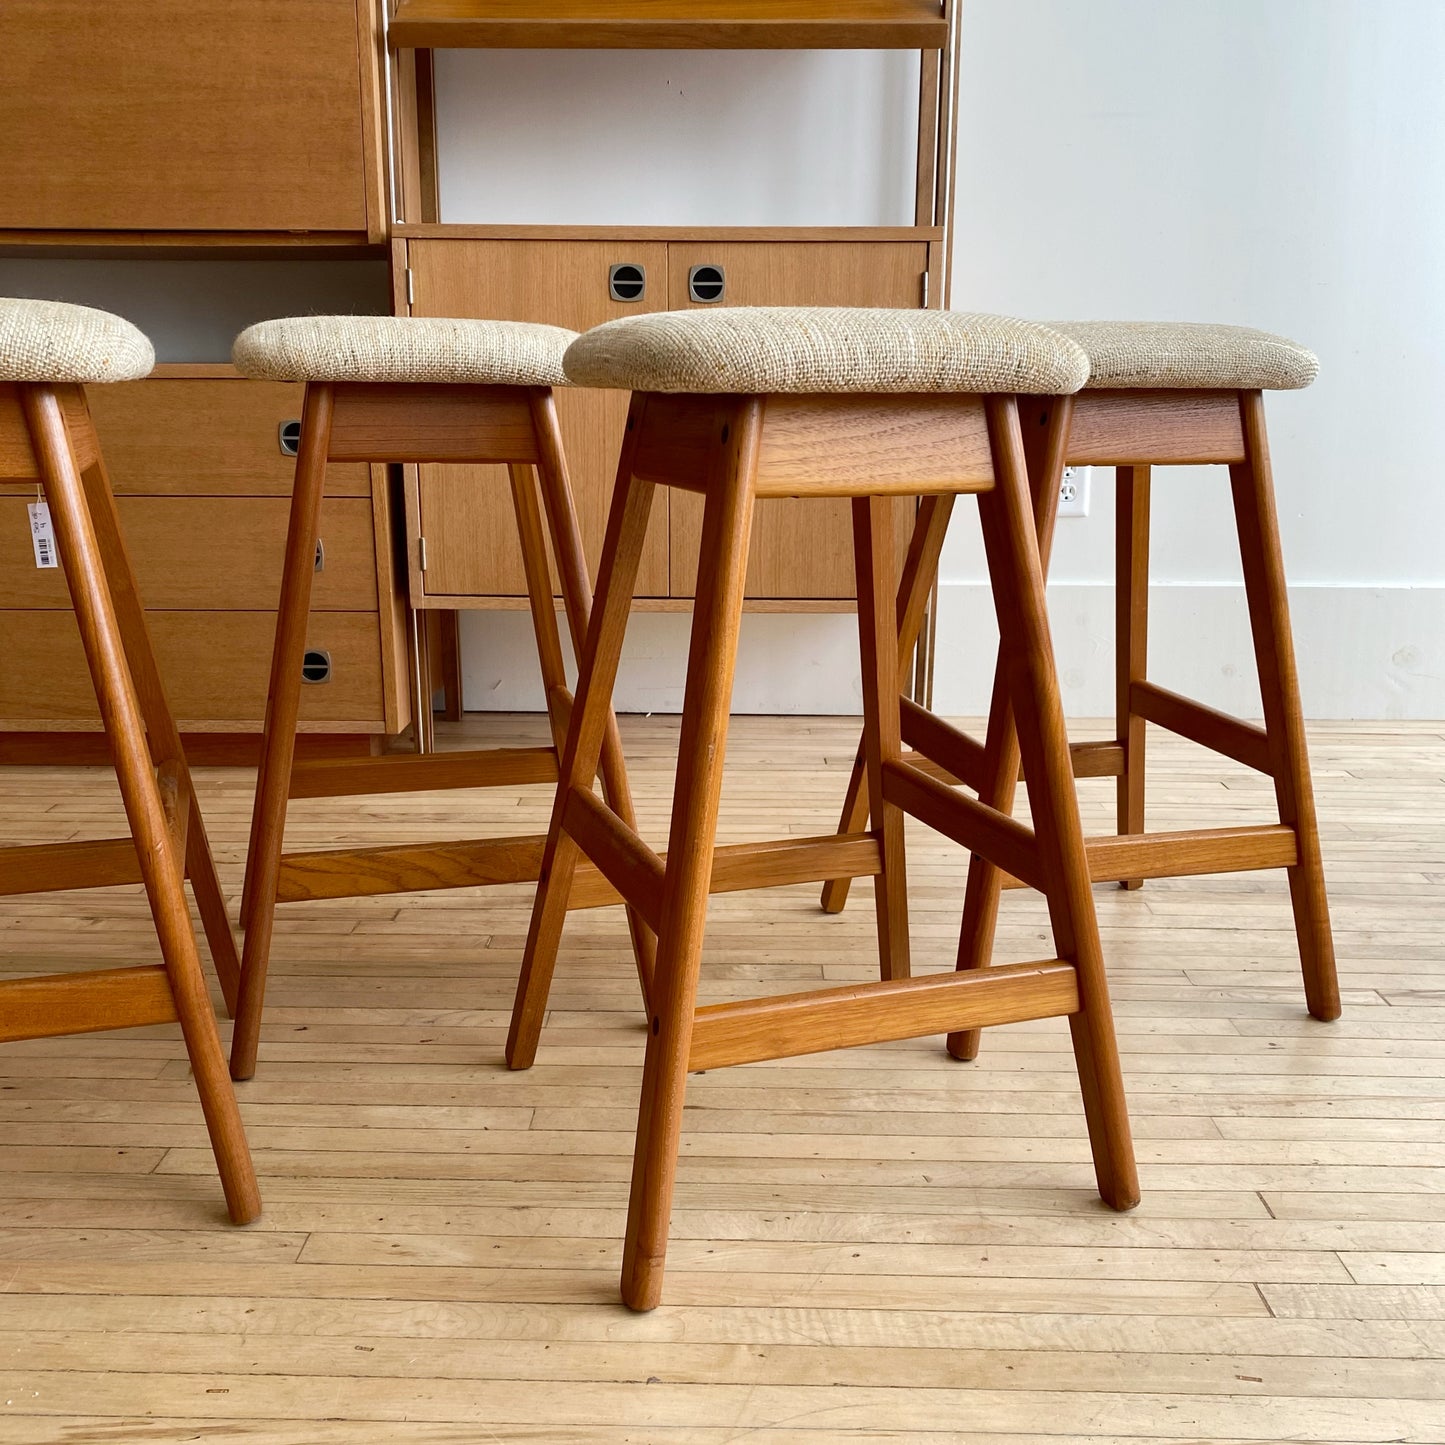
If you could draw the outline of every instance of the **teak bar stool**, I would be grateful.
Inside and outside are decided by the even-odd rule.
[[[1023,425],[1042,555],[1047,565],[1065,464],[1116,466],[1116,650],[1117,740],[1073,745],[1075,774],[1118,778],[1118,835],[1087,840],[1091,877],[1136,889],[1144,879],[1283,867],[1288,875],[1308,1010],[1318,1020],[1336,1019],[1341,1008],[1290,624],[1261,392],[1309,386],[1318,371],[1316,356],[1289,340],[1247,328],[1187,323],[1054,323],[1089,354],[1091,380],[1078,395],[1030,401]],[[1151,465],[1228,464],[1263,706],[1264,727],[1241,721],[1147,681],[1149,502]],[[1145,830],[1145,739],[1150,721],[1273,778],[1279,824],[1149,834]],[[906,699],[903,703],[903,740],[1000,810],[1009,810],[1018,776],[1019,752],[1001,668],[996,677],[985,745],[951,729],[944,733]],[[970,864],[958,968],[987,967],[992,950],[1001,887],[1019,883],[981,856]],[[900,649],[912,650],[932,576],[932,571],[906,576],[899,598]],[[867,814],[861,747],[842,817],[844,829],[860,826]],[[837,912],[846,900],[849,880],[839,877],[824,888],[824,908]],[[949,1040],[955,1057],[974,1058],[979,1037],[972,1030]]]
[[[278,903],[527,881],[539,877],[544,839],[538,836],[283,854],[283,835],[289,799],[555,782],[572,699],[567,687],[542,518],[545,513],[571,636],[580,655],[590,610],[590,588],[551,389],[566,382],[560,359],[575,334],[552,326],[467,320],[366,317],[309,317],[264,322],[241,333],[232,352],[237,369],[251,378],[307,382],[242,908],[245,936],[231,1065],[234,1078],[250,1078],[255,1069],[275,908]],[[499,463],[507,465],[553,739],[553,746],[298,762],[293,757],[325,466],[332,461],[404,463]],[[633,814],[614,718],[603,722],[602,775],[609,802],[626,819]],[[654,939],[634,910],[630,922],[644,995],[649,985]]]
[[[227,1002],[235,1000],[238,970],[234,940],[177,728],[167,702],[83,386],[140,379],[153,370],[154,352],[146,337],[122,318],[88,308],[40,301],[0,299],[0,482],[35,486],[48,509],[51,538],[42,512],[32,522],[39,564],[63,567],[130,828],[127,838],[0,848],[0,896],[143,883],[164,964],[0,981],[0,1042],[180,1021],[231,1219],[240,1225],[258,1218],[261,1207],[254,1171],[212,1011],[183,884],[189,875]]]
[[[1047,624],[1014,393],[1072,391],[1088,376],[1081,349],[1047,328],[1000,318],[873,310],[744,309],[628,318],[588,333],[567,352],[567,373],[576,384],[634,390],[594,608],[509,1038],[507,1063],[521,1069],[533,1063],[563,924],[583,854],[656,930],[658,945],[622,1278],[622,1299],[637,1310],[659,1303],[688,1072],[1007,1021],[1069,1015],[1100,1194],[1117,1209],[1133,1207],[1139,1191]],[[754,499],[768,496],[852,498],[871,830],[716,849],[715,834]],[[957,493],[978,493],[1013,702],[1034,805],[1035,830],[957,793],[905,760],[900,748],[892,513],[896,495],[923,496],[925,513],[945,519]],[[706,501],[668,852],[660,857],[591,788],[655,487],[700,491]],[[882,982],[696,1008],[708,893],[798,883],[840,873],[874,876]],[[1027,878],[1048,895],[1057,957],[1042,963],[910,979],[903,825],[905,812]]]

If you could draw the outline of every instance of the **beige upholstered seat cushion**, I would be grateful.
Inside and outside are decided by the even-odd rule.
[[[462,319],[337,316],[269,320],[246,329],[233,344],[233,362],[244,375],[257,379],[381,383],[462,383],[531,386],[566,385],[561,358],[576,334],[562,328],[538,324]]]
[[[1233,390],[1298,389],[1309,386],[1317,376],[1319,363],[1314,353],[1283,337],[1245,327],[1200,323],[1118,322],[1050,322],[1051,326],[1078,342],[1089,355],[1091,389],[1224,389]]]
[[[638,316],[608,323],[585,334],[566,352],[566,371],[575,385],[642,391],[745,394],[792,393],[1071,393],[1088,380],[1087,360],[1079,346],[1042,325],[1004,317],[931,311],[853,308],[725,308]]]
[[[128,321],[107,312],[73,304],[37,300],[0,298],[0,382],[101,383],[136,380],[149,374],[155,365],[154,350],[148,338]]]

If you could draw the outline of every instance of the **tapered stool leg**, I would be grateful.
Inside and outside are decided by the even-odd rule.
[[[1258,391],[1240,395],[1246,460],[1229,468],[1242,555],[1246,593],[1259,675],[1271,767],[1281,822],[1295,829],[1298,861],[1287,870],[1308,1008],[1312,1016],[1325,1022],[1340,1017],[1341,1005],[1289,613],[1262,398]]]
[[[610,701],[650,515],[654,486],[631,477],[631,447],[625,445],[610,515],[597,595],[580,664],[578,688],[559,774],[559,783],[547,837],[506,1047],[508,1068],[525,1070],[534,1062],[580,849],[562,823],[572,792],[590,789],[612,715]]]
[[[713,857],[753,509],[752,477],[761,411],[755,402],[744,412],[729,448],[727,473],[708,493],[705,505],[698,578],[661,913],[653,1005],[644,1069],[621,1284],[623,1301],[633,1310],[650,1310],[660,1301]]]
[[[174,775],[178,793],[178,809],[184,814],[184,871],[190,882],[228,1012],[235,1013],[239,980],[239,959],[227,907],[179,733],[156,661],[148,624],[121,530],[113,492],[96,440],[90,449],[98,460],[81,475],[87,503],[146,730],[152,759]]]
[[[1022,431],[1040,566],[1047,578],[1074,402],[1072,397],[1063,397],[1041,410],[1038,400],[1028,402],[1031,424]],[[1011,812],[1016,794],[1021,758],[1010,686],[1005,669],[1006,649],[1001,645],[997,659],[987,725],[980,800],[1004,813]],[[986,968],[991,962],[1002,888],[1001,869],[976,852],[969,859],[957,963],[958,971]],[[951,1033],[946,1040],[947,1053],[962,1062],[977,1058],[982,1031],[975,1029]]]
[[[55,524],[57,541],[95,689],[166,970],[231,1217],[235,1223],[247,1223],[259,1216],[261,1205],[253,1167],[211,1009],[184,890],[183,861],[172,835],[154,770],[137,691],[130,672],[96,534],[58,400],[50,389],[26,387],[20,393]]]
[[[1122,771],[1117,781],[1117,833],[1134,836],[1145,832],[1146,760],[1147,724],[1135,711],[1132,702],[1132,686],[1147,679],[1147,636],[1149,589],[1150,492],[1151,470],[1147,465],[1116,468],[1116,737],[1123,754]],[[1120,886],[1130,891],[1141,887],[1143,879],[1122,879]]]
[[[864,717],[862,745],[872,828],[880,843],[882,868],[874,879],[880,974],[885,980],[909,977],[910,963],[903,810],[884,796],[883,766],[902,755],[897,648],[897,616],[892,594],[892,499],[885,496],[853,498],[852,508]]]
[[[582,659],[591,617],[592,591],[552,392],[537,391],[531,398],[531,412],[538,446],[541,493],[575,656]],[[600,766],[604,798],[627,825],[635,827],[635,812],[623,758],[620,735],[614,714],[609,713],[602,746]],[[656,938],[635,909],[626,910],[644,1002],[649,998],[655,962]]]
[[[1100,1195],[1114,1208],[1124,1210],[1138,1204],[1139,1189],[1114,1027],[1074,785],[1074,778],[1047,618],[1042,567],[1030,509],[1017,410],[1011,399],[989,398],[989,426],[998,467],[998,486],[980,497],[980,511],[998,617],[1004,663],[1029,792],[1034,829],[1045,873],[1050,919],[1059,956],[1077,968],[1080,1010],[1069,1018]]]
[[[235,1079],[249,1079],[255,1072],[295,747],[307,628],[334,399],[330,386],[311,384],[307,390],[291,506],[276,635],[273,651],[262,750],[253,814],[242,908],[245,931],[240,987],[231,1054],[231,1073]]]
[[[897,654],[900,692],[906,684],[912,656],[927,615],[927,610],[955,499],[950,495],[931,495],[921,499],[897,595]],[[839,833],[859,833],[865,828],[869,814],[869,801],[866,783],[864,743],[861,739],[849,779],[838,829]],[[828,880],[822,889],[821,906],[828,913],[840,913],[846,905],[852,881],[849,877]]]

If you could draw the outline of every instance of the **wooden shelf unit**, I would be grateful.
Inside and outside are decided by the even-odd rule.
[[[940,0],[574,0],[566,5],[535,0],[399,0],[391,24],[391,45],[408,49],[442,48],[809,49],[944,49],[949,25]]]
[[[729,286],[722,304],[947,306],[957,87],[957,0],[578,0],[565,4],[526,0],[394,0],[388,40],[393,54],[396,173],[401,221],[393,235],[397,314],[486,316],[549,322],[581,330],[623,315],[691,306],[686,278],[692,265],[722,264]],[[750,49],[917,49],[921,54],[913,225],[861,228],[765,228],[488,225],[442,224],[436,160],[434,48]],[[409,588],[414,607],[439,611],[513,608],[522,593],[520,558],[485,520],[505,503],[505,480],[492,469],[409,468],[406,491]],[[766,611],[833,611],[853,608],[851,541],[845,507],[835,517],[791,515],[788,502],[760,503],[748,605]],[[594,568],[605,522],[626,402],[621,395],[564,393],[559,400],[584,538]],[[655,520],[639,583],[639,610],[686,608],[696,562],[697,525],[683,497]],[[648,293],[629,302],[613,301],[606,286],[609,264],[630,262],[647,268]],[[458,688],[453,663],[448,690]]]

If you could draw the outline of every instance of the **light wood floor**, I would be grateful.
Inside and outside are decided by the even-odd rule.
[[[1315,728],[1313,744],[1346,1006],[1343,1022],[1321,1026],[1303,1014],[1282,875],[1188,880],[1097,892],[1137,1136],[1144,1205],[1117,1217],[1096,1201],[1063,1021],[993,1030],[978,1065],[954,1064],[935,1039],[714,1073],[693,1081],[664,1307],[637,1318],[615,1301],[641,1046],[635,985],[617,910],[573,916],[538,1067],[510,1076],[498,1064],[529,907],[518,889],[291,907],[281,915],[260,1074],[241,1091],[267,1209],[257,1227],[228,1228],[177,1031],[159,1029],[10,1045],[0,1058],[0,1442],[54,1442],[697,1442],[962,1441],[983,1445],[1079,1441],[1445,1441],[1445,728],[1382,725]],[[813,887],[715,899],[705,986],[713,999],[873,975],[871,889],[862,887],[841,919],[820,915]],[[737,719],[724,814],[729,840],[831,829],[856,731],[847,721]],[[300,846],[524,831],[546,819],[546,789],[296,805],[291,841]],[[0,905],[2,967],[15,975],[154,957],[135,889]],[[21,769],[0,776],[0,835],[19,843],[95,835],[115,826],[119,805],[104,772]],[[1157,735],[1151,825],[1218,825],[1266,814],[1262,780]],[[917,966],[951,965],[964,865],[958,849],[913,829],[910,860]],[[647,836],[662,841],[675,719],[623,721]],[[203,773],[201,793],[233,887],[238,884],[250,775]],[[1000,959],[1049,955],[1038,899],[1008,895]],[[535,736],[531,720],[472,721],[450,736]],[[1113,784],[1083,784],[1086,819],[1107,823]]]

